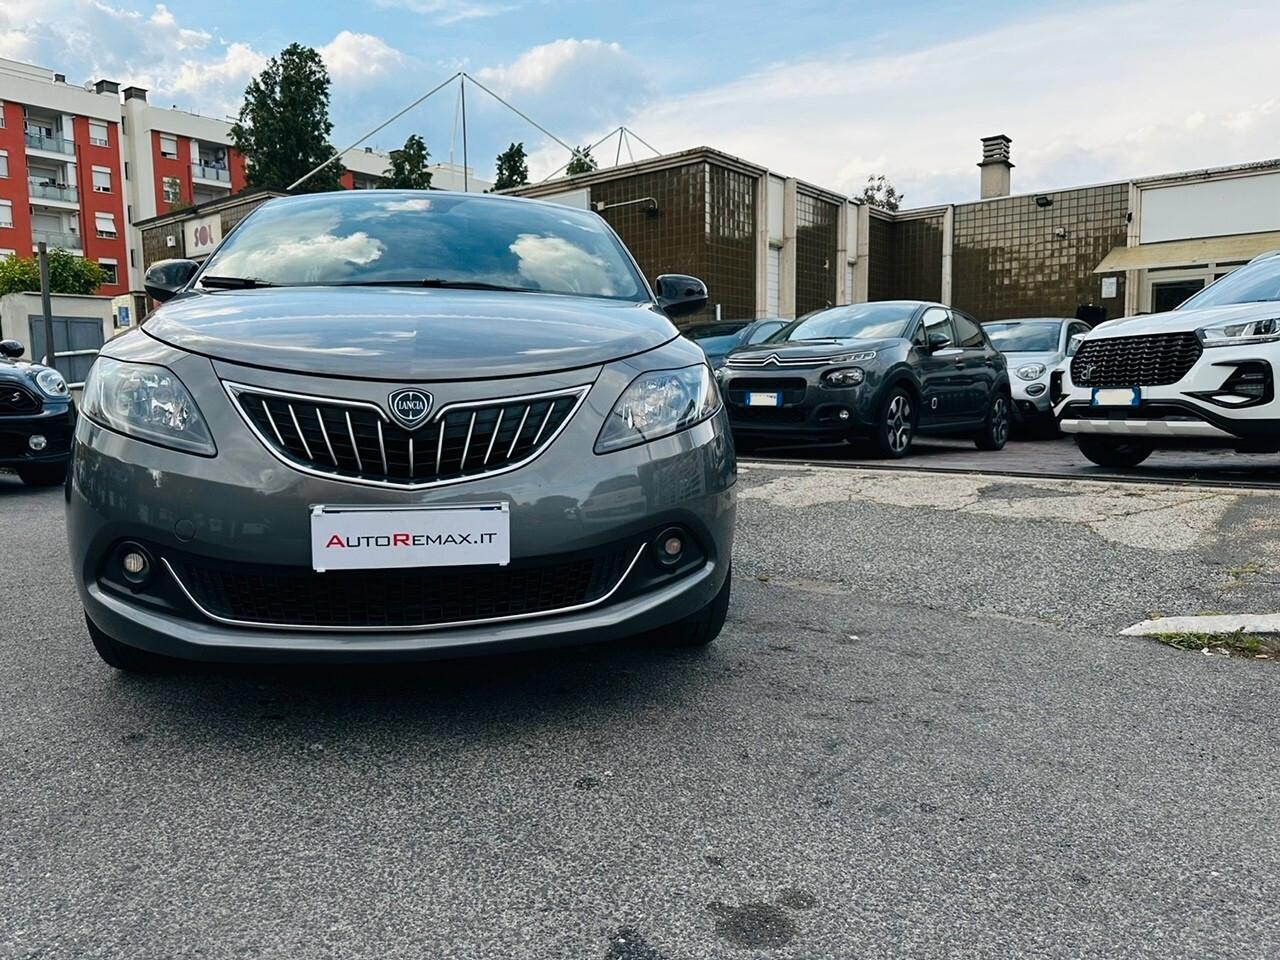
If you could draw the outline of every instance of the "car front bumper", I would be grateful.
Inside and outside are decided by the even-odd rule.
[[[1163,385],[1139,385],[1139,405],[1101,406],[1093,404],[1094,388],[1074,385],[1069,366],[1063,373],[1062,396],[1053,403],[1062,431],[1075,434],[1140,438],[1159,446],[1233,446],[1252,449],[1280,449],[1280,406],[1273,379],[1264,400],[1241,405],[1215,401],[1224,384],[1241,365],[1264,364],[1272,379],[1276,375],[1270,361],[1260,356],[1258,346],[1208,348],[1192,368],[1176,383]]]
[[[344,661],[415,658],[473,649],[494,650],[603,641],[660,627],[700,610],[714,599],[729,571],[735,511],[735,468],[725,412],[677,434],[600,457],[592,449],[602,421],[635,372],[620,364],[576,376],[578,384],[597,377],[582,407],[540,458],[512,472],[414,491],[360,485],[300,472],[274,458],[240,418],[217,381],[256,379],[319,397],[334,389],[385,396],[390,385],[364,385],[250,371],[188,355],[168,360],[198,401],[219,449],[213,459],[190,455],[132,439],[81,417],[76,434],[68,492],[67,527],[75,578],[87,615],[100,629],[118,641],[160,654],[196,660]],[[292,622],[253,611],[288,609],[290,603],[270,594],[281,584],[306,584],[301,596],[318,597],[317,582],[345,590],[361,582],[383,589],[378,571],[363,581],[311,571],[310,513],[313,505],[425,506],[495,502],[509,505],[511,571],[615,550],[631,558],[624,572],[582,603],[548,604],[516,616],[486,613],[410,623],[320,622],[305,611]],[[192,564],[224,572],[265,592],[260,603],[237,607],[212,604],[191,579]],[[119,548],[123,542],[140,543],[154,560],[148,584],[137,590],[119,574]],[[652,555],[653,540],[670,525],[688,532],[688,561],[667,572]],[[532,386],[520,384],[440,384],[436,395],[483,389],[498,396]],[[460,567],[450,589],[467,590],[466,572],[500,569]],[[545,390],[554,376],[531,385]]]
[[[0,466],[11,467],[65,462],[70,454],[73,433],[76,421],[76,410],[70,401],[46,401],[40,412],[15,416],[0,416]],[[37,436],[45,437],[44,448],[38,451],[31,448],[31,439]]]
[[[835,388],[822,385],[821,373],[830,368],[789,370],[747,370],[725,366],[720,372],[722,391],[734,435],[746,438],[784,442],[823,442],[864,435],[869,431],[874,418],[872,406],[875,390],[874,373],[869,373],[867,382],[855,387]],[[778,393],[782,402],[777,406],[752,406],[747,401],[751,393]]]

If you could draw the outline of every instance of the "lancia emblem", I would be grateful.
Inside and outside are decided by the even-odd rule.
[[[389,397],[389,410],[394,419],[408,430],[414,430],[424,423],[431,410],[433,402],[432,394],[416,389],[403,389],[391,393]]]

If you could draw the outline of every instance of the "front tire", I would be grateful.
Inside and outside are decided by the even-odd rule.
[[[95,650],[103,661],[115,669],[129,673],[154,673],[172,670],[178,661],[122,643],[109,636],[86,616],[86,625]]]
[[[668,626],[654,631],[650,636],[655,645],[674,648],[699,648],[707,646],[715,640],[724,626],[731,595],[732,571],[730,567],[722,587],[712,601],[696,612]]]
[[[16,472],[24,484],[30,486],[53,486],[60,485],[66,481],[67,467],[65,463],[55,464],[35,464],[17,467]]]
[[[900,459],[910,451],[916,428],[916,414],[913,396],[901,386],[890,390],[883,403],[872,431],[872,439],[876,453],[883,458]]]
[[[992,397],[986,421],[980,432],[973,438],[978,450],[989,451],[997,451],[1003,448],[1009,439],[1011,428],[1011,413],[1009,397],[1003,392],[996,392]]]
[[[1078,434],[1075,438],[1078,448],[1087,459],[1100,466],[1111,468],[1129,468],[1137,466],[1150,456],[1154,448],[1151,444],[1145,441],[1126,438],[1122,439],[1084,434]]]

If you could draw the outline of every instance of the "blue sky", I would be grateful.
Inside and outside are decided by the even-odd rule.
[[[977,192],[978,138],[1002,132],[1014,138],[1015,190],[1032,190],[1280,156],[1280,4],[1138,0],[1104,3],[934,2],[867,3],[653,2],[642,5],[543,0],[366,0],[254,3],[171,1],[161,6],[128,0],[6,0],[0,7],[0,54],[55,68],[76,82],[105,76],[150,87],[153,101],[216,115],[234,112],[245,83],[266,57],[295,40],[320,48],[334,77],[334,141],[341,146],[456,70],[468,70],[569,142],[588,143],[623,122],[664,151],[707,144],[831,188],[855,192],[869,174],[884,172],[907,194],[908,206],[971,199]],[[566,160],[562,149],[476,93],[469,97],[470,158],[488,176],[495,153],[513,139],[525,140],[535,176],[549,173]],[[374,146],[394,148],[412,131],[424,134],[436,159],[448,158],[454,102],[443,95],[374,138]]]

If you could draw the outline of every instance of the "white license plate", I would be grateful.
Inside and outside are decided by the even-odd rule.
[[[1129,388],[1094,388],[1092,396],[1092,406],[1140,406],[1140,390],[1137,386]]]
[[[781,396],[778,392],[749,392],[747,395],[747,406],[765,406],[778,407],[782,405]]]
[[[312,560],[315,571],[447,566],[504,565],[510,561],[510,516],[507,503],[447,507],[397,508],[314,506],[311,513]]]

